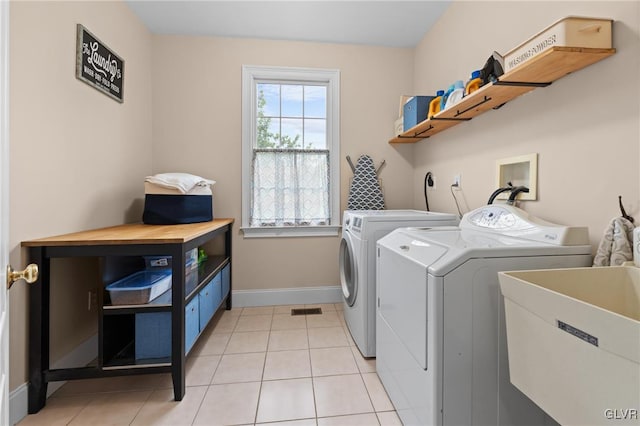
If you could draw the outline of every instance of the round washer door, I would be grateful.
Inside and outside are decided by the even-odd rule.
[[[357,263],[354,251],[352,237],[350,233],[345,231],[342,236],[339,253],[339,264],[340,278],[343,295],[348,306],[352,306],[355,302],[358,288],[357,275]]]

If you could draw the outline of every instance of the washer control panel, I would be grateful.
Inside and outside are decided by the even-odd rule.
[[[353,215],[346,215],[343,219],[343,226],[344,230],[348,230],[355,233],[360,233],[363,221],[362,217]]]
[[[525,211],[516,207],[508,205],[488,205],[465,214],[460,223],[460,228],[494,233],[557,245],[589,245],[588,231],[586,227],[565,226],[547,222],[531,215]]]
[[[497,229],[515,228],[518,224],[517,217],[511,212],[505,209],[498,207],[494,207],[492,208],[484,208],[478,211],[469,218],[470,222],[479,227]]]

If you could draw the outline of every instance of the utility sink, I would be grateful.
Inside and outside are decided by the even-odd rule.
[[[510,381],[561,425],[640,425],[640,268],[632,266],[606,267],[500,272],[499,279],[504,298]]]

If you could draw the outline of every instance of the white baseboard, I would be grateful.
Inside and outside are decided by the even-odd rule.
[[[27,383],[24,383],[9,393],[9,419],[10,425],[14,425],[23,419],[27,415],[28,411],[28,387]]]
[[[59,360],[51,365],[52,369],[64,368],[87,365],[97,357],[98,351],[98,334],[92,336],[69,353]],[[9,393],[9,410],[10,424],[13,425],[17,423],[27,416],[28,412],[28,384],[24,383]],[[53,382],[49,383],[47,391],[47,397],[48,397],[67,382],[63,381],[59,382]]]
[[[343,299],[342,292],[340,286],[325,286],[323,287],[293,288],[277,289],[249,290],[234,290],[232,294],[232,303],[234,307],[248,307],[259,306],[282,305],[310,304],[319,303],[340,303]]]

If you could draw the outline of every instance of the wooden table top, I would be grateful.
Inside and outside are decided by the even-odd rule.
[[[84,231],[21,242],[23,247],[102,245],[141,244],[184,243],[207,233],[224,227],[233,223],[234,219],[223,218],[200,223],[169,225],[150,225],[139,223],[127,224]]]

